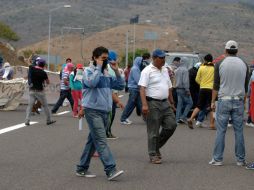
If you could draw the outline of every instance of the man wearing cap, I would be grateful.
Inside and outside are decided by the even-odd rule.
[[[142,111],[146,119],[147,124],[148,144],[148,152],[151,164],[161,164],[161,156],[160,149],[167,141],[173,134],[176,128],[175,116],[173,112],[172,106],[174,104],[172,94],[172,85],[168,74],[168,70],[164,67],[165,61],[165,52],[157,48],[152,55],[152,63],[145,68],[141,73],[141,76],[139,82],[140,90],[140,94],[142,102]],[[160,126],[163,128],[160,130]]]
[[[223,155],[225,144],[225,136],[229,119],[231,116],[232,120],[235,134],[235,149],[236,163],[238,166],[242,166],[246,165],[245,158],[245,148],[243,132],[244,116],[244,101],[248,88],[248,65],[240,59],[237,55],[238,50],[238,46],[237,42],[231,40],[226,43],[225,52],[226,56],[224,60],[215,64],[214,79],[213,92],[212,97],[211,108],[215,110],[215,100],[218,95],[218,104],[216,108],[216,126],[217,130],[216,134],[215,147],[214,147],[212,159],[209,163],[210,165],[219,166],[223,165]]]
[[[45,66],[46,62],[44,59],[40,58],[36,60],[37,66],[31,67],[29,68],[30,76],[30,82],[31,82],[29,86],[29,101],[28,106],[26,112],[26,118],[25,125],[30,125],[30,121],[31,113],[33,106],[36,100],[36,99],[40,101],[44,108],[45,113],[47,118],[47,123],[45,124],[49,125],[55,123],[56,121],[51,120],[51,117],[47,102],[46,96],[45,94],[44,87],[45,83],[48,84],[49,84],[49,80],[46,72],[43,70]]]
[[[69,78],[70,73],[74,70],[74,65],[71,63],[67,63],[67,64],[62,73],[61,74],[60,92],[60,96],[58,100],[51,111],[53,115],[54,114],[58,111],[60,105],[61,107],[64,101],[66,97],[67,98],[71,106],[73,111],[73,106],[74,102],[72,96],[70,87]]]
[[[115,116],[117,106],[119,106],[122,110],[124,107],[124,106],[121,102],[119,97],[118,96],[118,90],[112,90],[112,98],[113,100],[112,105],[112,109],[109,115],[109,120],[108,125],[106,131],[107,139],[117,139],[118,137],[112,134],[112,132],[111,127],[112,127]],[[108,65],[108,72],[111,77],[116,77],[115,72],[111,67],[117,64],[117,60],[118,56],[116,52],[112,50],[109,51],[108,60],[109,64]]]

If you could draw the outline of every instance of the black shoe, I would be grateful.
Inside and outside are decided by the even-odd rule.
[[[76,175],[80,177],[94,178],[96,177],[96,175],[91,173],[92,172],[86,171],[76,171]]]
[[[48,120],[47,125],[50,125],[56,122],[57,121],[52,120],[50,121],[49,122]]]
[[[25,123],[26,126],[29,126],[30,124],[29,120],[28,122],[27,120]]]
[[[119,138],[117,137],[112,134],[108,134],[107,137],[107,139],[111,139],[114,140]]]
[[[124,171],[122,170],[116,171],[118,170],[116,170],[112,171],[110,174],[109,173],[107,177],[109,181],[113,180],[124,173]]]

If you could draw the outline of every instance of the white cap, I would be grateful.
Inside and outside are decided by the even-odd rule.
[[[238,49],[238,43],[235,41],[231,40],[227,42],[225,46],[225,49]]]

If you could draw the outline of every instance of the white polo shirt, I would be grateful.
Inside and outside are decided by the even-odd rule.
[[[151,63],[151,64],[146,67],[145,68],[141,73],[141,76],[138,84],[141,86],[146,87],[146,96],[156,99],[162,100],[163,99],[167,99],[169,94],[169,89],[172,88],[172,84],[170,79],[169,76],[167,68],[163,66],[160,70]]]

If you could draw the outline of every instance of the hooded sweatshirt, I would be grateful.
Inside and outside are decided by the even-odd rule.
[[[139,87],[138,84],[140,77],[141,73],[140,68],[142,61],[142,57],[136,57],[134,61],[134,63],[131,69],[128,80],[128,88],[130,88],[130,89],[139,91]]]
[[[69,77],[70,85],[71,90],[82,90],[82,83],[83,73],[83,69],[76,69],[76,73],[75,75],[73,70],[73,73],[72,71]]]
[[[178,67],[175,71],[175,76],[176,84],[175,86],[176,88],[185,89],[186,92],[189,92],[189,74],[188,70],[185,65],[186,63],[186,58],[182,58]]]
[[[120,76],[113,77],[108,74],[107,70],[104,70],[104,73],[101,72],[101,66],[99,65],[95,66],[91,63],[90,66],[86,68],[83,74],[82,85],[83,85],[82,100],[82,105],[84,108],[88,108],[102,111],[109,112],[112,110],[112,89],[117,90],[123,90],[125,82],[124,83],[124,78]]]

